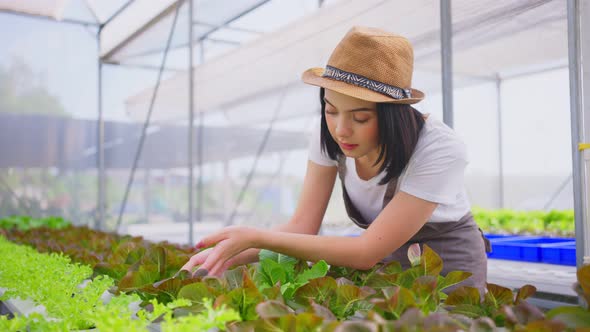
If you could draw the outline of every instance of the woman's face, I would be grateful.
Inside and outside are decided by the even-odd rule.
[[[356,159],[361,158],[366,158],[371,163],[375,161],[379,154],[379,138],[377,118],[376,103],[362,100],[352,97],[330,90],[326,89],[324,97],[325,103],[325,116],[328,128],[330,133],[345,155]]]

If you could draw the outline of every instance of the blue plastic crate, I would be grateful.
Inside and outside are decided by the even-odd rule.
[[[519,235],[515,235],[497,234],[492,234],[484,233],[485,236],[491,241],[504,240],[518,238],[523,237]]]
[[[542,262],[550,264],[567,265],[572,266],[576,266],[576,245],[575,241],[568,241],[570,242],[557,243],[549,245],[545,245],[541,247]]]
[[[522,251],[519,245],[520,241],[535,239],[539,239],[542,237],[535,237],[533,238],[525,236],[501,236],[489,237],[492,247],[492,252],[488,254],[488,258],[499,259],[515,260],[519,261],[523,259]]]
[[[542,248],[545,246],[550,246],[566,242],[571,242],[571,239],[557,238],[533,237],[521,236],[523,237],[515,237],[511,239],[492,239],[492,253],[487,254],[489,258],[506,259],[510,260],[534,262],[542,262]]]

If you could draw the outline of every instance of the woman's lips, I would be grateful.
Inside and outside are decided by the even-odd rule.
[[[355,149],[358,145],[359,144],[350,144],[340,143],[341,147],[346,150],[351,150]]]

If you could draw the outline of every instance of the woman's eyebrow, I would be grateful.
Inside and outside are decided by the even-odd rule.
[[[350,112],[369,111],[374,111],[374,109],[372,108],[364,107],[360,107],[362,108],[358,108],[350,110],[348,111]],[[324,97],[324,101],[328,104],[335,108],[336,108],[333,104],[329,102],[329,100]]]
[[[324,99],[323,99],[325,103],[329,104],[330,105],[335,108],[335,107],[328,99],[324,97]]]

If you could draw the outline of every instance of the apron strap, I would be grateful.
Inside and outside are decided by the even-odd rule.
[[[351,220],[358,226],[364,229],[369,228],[367,227],[371,224],[366,221],[358,210],[354,205],[350,199],[345,186],[346,162],[346,158],[343,154],[338,157],[338,174],[341,182],[343,195],[344,204],[348,215]]]
[[[391,200],[396,193],[398,179],[396,178],[397,179],[393,179],[387,184],[387,188],[384,197],[383,201],[382,208],[385,208],[386,206]]]

